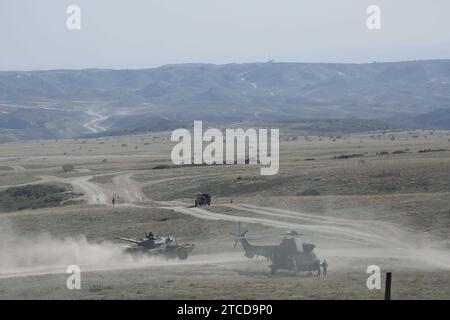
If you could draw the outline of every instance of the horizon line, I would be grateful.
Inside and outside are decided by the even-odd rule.
[[[362,62],[301,62],[269,60],[265,61],[241,62],[214,63],[206,62],[191,62],[171,63],[163,64],[153,67],[120,68],[108,67],[93,67],[71,68],[58,68],[52,69],[48,68],[36,69],[0,69],[0,72],[39,72],[62,71],[77,71],[98,70],[121,71],[130,71],[149,70],[162,68],[170,66],[195,65],[223,66],[230,65],[260,64],[319,64],[342,65],[357,65],[380,64],[403,63],[421,62],[442,61],[448,61],[450,58],[435,58],[433,59],[420,59],[402,60],[382,61]]]

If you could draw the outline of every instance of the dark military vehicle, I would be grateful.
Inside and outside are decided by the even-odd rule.
[[[124,251],[129,254],[134,258],[139,258],[145,256],[162,256],[168,259],[177,259],[183,260],[187,259],[189,254],[194,248],[194,244],[186,244],[180,245],[176,242],[175,238],[170,236],[166,237],[160,236],[156,236],[150,231],[145,237],[139,240],[118,237],[117,239],[133,243],[133,245],[127,246]]]
[[[208,207],[211,203],[211,194],[208,194],[198,193],[195,200],[195,206],[199,206],[208,205]]]
[[[238,233],[233,235],[237,237],[235,245],[240,241],[245,251],[245,256],[251,259],[254,257],[263,256],[273,263],[269,266],[273,275],[278,269],[288,270],[296,272],[306,272],[317,271],[317,277],[323,273],[324,277],[327,273],[328,264],[325,260],[321,262],[314,252],[315,245],[310,243],[302,243],[300,236],[296,231],[291,231],[284,237],[279,245],[251,245],[246,236],[247,230],[240,232],[240,223],[239,226]]]

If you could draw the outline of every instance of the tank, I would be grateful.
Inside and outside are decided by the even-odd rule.
[[[170,236],[166,237],[162,236],[156,236],[150,231],[145,237],[139,240],[118,237],[117,239],[133,243],[133,244],[128,246],[124,249],[126,253],[131,255],[135,259],[137,259],[146,256],[161,256],[168,259],[186,260],[194,248],[194,244],[178,244],[174,237]]]

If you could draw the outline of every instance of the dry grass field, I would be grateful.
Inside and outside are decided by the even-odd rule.
[[[258,165],[227,165],[154,168],[161,165],[171,165],[170,152],[173,146],[168,132],[132,136],[86,139],[30,141],[0,144],[0,193],[14,186],[52,184],[64,185],[75,197],[60,203],[49,202],[47,207],[10,211],[0,203],[0,299],[241,299],[382,299],[384,290],[369,290],[366,286],[368,265],[379,265],[382,272],[393,271],[392,299],[450,299],[450,137],[448,131],[413,131],[358,134],[339,137],[283,135],[280,147],[280,172],[273,176],[260,176]],[[329,275],[321,278],[281,271],[271,276],[265,259],[251,260],[244,258],[240,244],[235,248],[229,232],[236,232],[238,220],[251,234],[263,235],[262,239],[250,241],[260,244],[278,244],[287,230],[301,231],[305,241],[315,243],[318,256],[329,263]],[[114,237],[140,237],[149,229],[167,235],[174,235],[180,243],[194,243],[196,247],[186,261],[167,261],[151,257],[134,263],[121,249],[125,245]],[[82,290],[66,289],[66,267],[75,264],[80,265],[82,272]],[[211,207],[191,208],[196,192],[211,192],[213,200]],[[113,197],[118,200],[115,208],[110,204]]]

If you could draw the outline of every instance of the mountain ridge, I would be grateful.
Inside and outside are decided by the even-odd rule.
[[[217,64],[191,63],[166,65],[155,68],[137,69],[99,69],[93,68],[78,70],[66,69],[30,71],[0,71],[0,137],[4,128],[11,137],[11,124],[4,120],[17,112],[19,107],[39,109],[43,107],[59,109],[71,114],[57,116],[55,121],[61,121],[61,117],[74,120],[70,133],[82,133],[86,112],[92,110],[106,117],[115,117],[111,124],[126,125],[126,121],[118,121],[120,117],[142,117],[142,122],[149,118],[150,124],[158,122],[153,119],[165,119],[169,121],[163,128],[170,128],[169,122],[177,123],[196,120],[226,123],[238,121],[282,121],[288,119],[344,119],[353,118],[386,121],[411,125],[434,127],[433,112],[447,113],[450,108],[450,59],[394,62],[377,62],[360,64],[336,63],[314,63],[268,62]],[[19,114],[14,120],[17,125],[32,130],[36,124],[26,125]],[[140,124],[132,120],[133,128],[152,129],[144,122]],[[130,132],[124,127],[108,127],[109,132]],[[55,127],[50,123],[40,123],[41,129]],[[58,138],[71,135],[59,130]],[[73,112],[80,112],[80,120]],[[422,124],[422,114],[426,119]],[[444,126],[440,120],[439,127]]]

